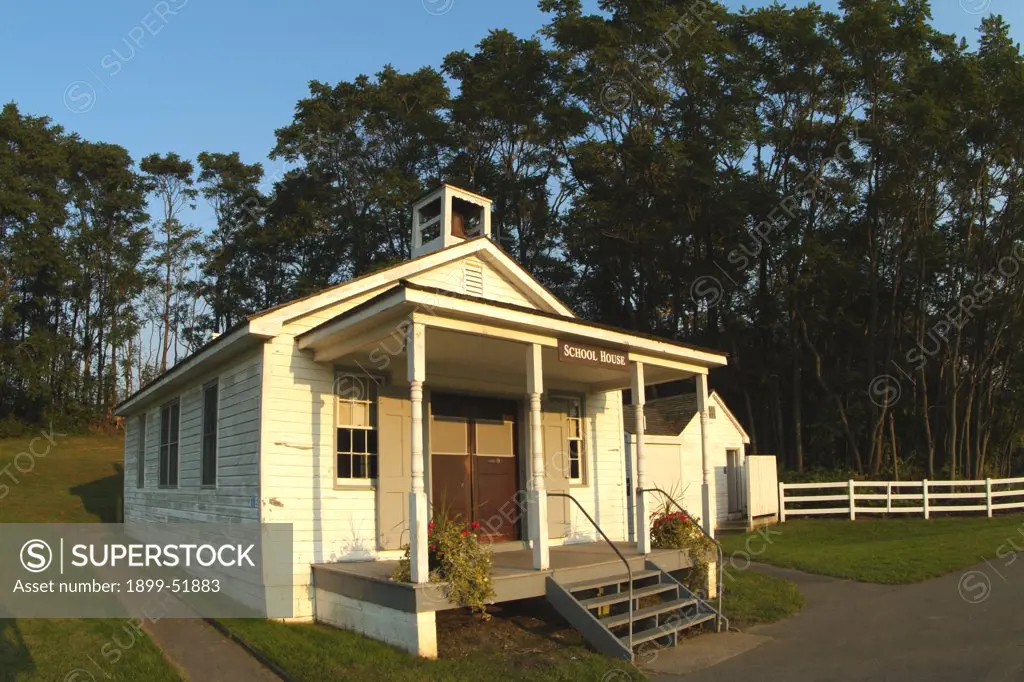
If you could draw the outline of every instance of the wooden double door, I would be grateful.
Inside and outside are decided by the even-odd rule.
[[[431,419],[429,435],[429,447],[431,455],[432,503],[436,512],[481,523],[481,536],[490,541],[512,541],[520,539],[522,511],[518,505],[519,477],[517,451],[517,426],[518,404],[512,400],[439,393],[431,395]]]

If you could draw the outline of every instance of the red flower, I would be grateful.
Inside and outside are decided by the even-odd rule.
[[[470,533],[471,532],[467,529],[462,532],[462,536],[468,536]]]
[[[481,528],[481,524],[477,522],[473,521],[471,525],[471,528],[475,530]]]

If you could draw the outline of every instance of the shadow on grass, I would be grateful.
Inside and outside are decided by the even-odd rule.
[[[24,642],[16,621],[12,619],[0,619],[0,682],[12,682],[25,674],[33,672],[35,668],[31,655]]]
[[[115,523],[120,521],[120,507],[123,494],[123,465],[115,463],[113,467],[116,473],[106,477],[72,487],[68,490],[71,494],[76,495],[81,499],[83,508],[89,513],[99,518],[101,523]]]

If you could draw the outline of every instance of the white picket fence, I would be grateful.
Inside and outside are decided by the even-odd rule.
[[[927,519],[932,514],[942,512],[985,512],[990,518],[996,510],[1024,509],[1024,477],[1018,478],[945,481],[924,480],[920,481],[854,481],[823,483],[778,483],[779,519],[782,523],[789,517],[819,515],[843,515],[854,521],[859,514],[922,514]],[[823,491],[825,494],[813,494],[802,491]]]

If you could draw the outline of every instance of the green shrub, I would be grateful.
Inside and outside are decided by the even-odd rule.
[[[443,583],[445,594],[449,601],[469,609],[486,621],[490,616],[486,613],[487,600],[495,595],[490,571],[493,563],[491,549],[479,540],[480,523],[467,523],[459,517],[451,518],[445,515],[437,515],[428,525],[428,562],[431,582]],[[390,579],[400,582],[411,582],[410,545],[404,545],[404,555]]]
[[[672,511],[667,504],[651,516],[652,527],[651,532],[652,547],[660,549],[675,549],[687,552],[693,565],[682,582],[692,592],[707,596],[710,559],[717,556],[716,544],[701,531],[699,519],[680,511]]]

